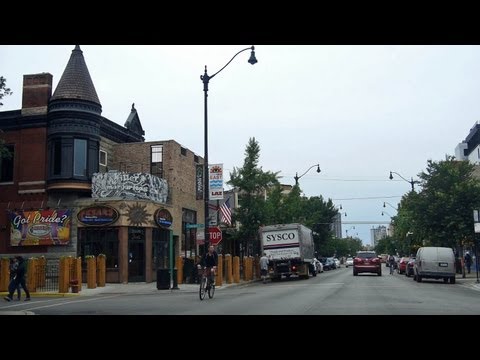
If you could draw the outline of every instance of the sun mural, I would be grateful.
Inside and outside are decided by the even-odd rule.
[[[128,220],[132,226],[141,226],[142,224],[147,222],[148,213],[147,213],[146,209],[146,205],[139,205],[137,202],[136,204],[131,206],[127,205],[128,211],[127,209],[128,215]]]

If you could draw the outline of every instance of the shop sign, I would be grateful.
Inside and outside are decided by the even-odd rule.
[[[170,212],[166,209],[159,209],[155,212],[154,217],[155,221],[159,227],[168,228],[172,225],[173,219],[173,218]]]
[[[114,223],[118,220],[119,216],[118,212],[115,208],[108,206],[103,205],[99,206],[92,206],[85,208],[81,209],[77,215],[78,221],[85,225],[92,226],[100,226],[109,225]]]

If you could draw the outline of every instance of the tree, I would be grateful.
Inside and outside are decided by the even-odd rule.
[[[417,194],[412,191],[408,195],[403,197],[399,209],[395,225],[396,239],[408,242],[411,250],[421,245],[434,246],[442,246],[456,248],[464,246],[473,242],[474,235],[473,226],[473,210],[480,205],[480,181],[473,176],[475,166],[466,161],[456,161],[454,157],[448,155],[444,161],[435,162],[431,160],[427,161],[427,170],[419,174],[422,190]],[[407,239],[405,235],[409,232],[413,232],[412,236]]]
[[[260,151],[260,147],[255,138],[250,138],[245,151],[245,160],[242,168],[234,168],[232,173],[230,173],[230,179],[227,183],[233,186],[238,190],[239,196],[239,207],[236,211],[233,220],[238,220],[241,225],[236,237],[247,246],[247,254],[259,253],[259,241],[258,232],[260,224],[265,224],[268,216],[268,211],[266,211],[265,196],[268,190],[278,185],[277,174],[269,171],[265,172],[258,165]]]
[[[0,76],[0,106],[3,106],[3,103],[1,101],[5,95],[12,95],[12,91],[8,88],[7,87],[6,82],[7,84],[7,79],[6,79],[2,76]],[[5,158],[10,158],[12,155],[4,145],[5,143],[4,139],[0,139],[0,159]],[[3,131],[1,130],[0,130],[1,133]]]
[[[3,106],[3,104],[1,101],[5,95],[10,95],[12,94],[11,89],[6,87],[6,78],[5,78],[2,76],[0,76],[0,106]]]

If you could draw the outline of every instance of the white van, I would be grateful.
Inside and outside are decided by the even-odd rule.
[[[441,247],[420,247],[417,252],[414,268],[414,280],[421,282],[423,277],[424,278],[443,279],[446,284],[450,278],[450,284],[455,284],[455,259],[453,251],[451,248]]]

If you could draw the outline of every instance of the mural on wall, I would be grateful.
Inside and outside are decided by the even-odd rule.
[[[166,180],[150,174],[144,173],[129,173],[117,171],[111,171],[104,173],[94,173],[92,179],[92,198],[102,198],[119,197],[127,199],[142,199],[151,200],[163,203],[167,203],[168,193],[168,185]]]
[[[149,215],[146,209],[147,206],[136,203],[137,204],[131,205],[133,206],[127,205],[128,210],[127,211],[128,220],[131,226],[142,226],[142,224],[146,223]]]
[[[49,210],[39,210],[25,211],[23,210],[9,211],[10,227],[10,246],[16,246],[47,245],[67,245],[70,240],[71,214],[73,212],[69,209],[53,209]]]

